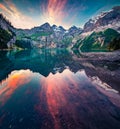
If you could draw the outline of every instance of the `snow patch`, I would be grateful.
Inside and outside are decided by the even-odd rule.
[[[102,18],[106,15],[112,11],[114,11],[113,10],[113,9],[106,12],[102,12],[96,16],[94,18],[93,16],[90,22],[91,23],[96,23],[97,21],[98,20]]]
[[[92,81],[93,85],[94,84],[98,86],[99,86],[107,91],[110,91],[116,93],[120,93],[118,91],[114,89],[109,85],[106,83],[101,81],[98,77],[94,76],[89,79]]]

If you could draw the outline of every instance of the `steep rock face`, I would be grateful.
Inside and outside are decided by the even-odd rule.
[[[66,31],[62,26],[58,26],[54,25],[52,26],[53,32],[53,36],[55,40],[55,42],[60,42],[64,37]]]
[[[0,16],[0,27],[4,30],[12,30],[13,28],[10,22],[7,20],[6,19],[1,13]]]
[[[14,28],[8,20],[6,20],[6,19],[1,13],[0,16],[0,49],[3,49],[12,48],[14,43],[15,43],[16,39],[16,36],[14,32],[16,30]]]
[[[115,6],[117,7],[113,7],[112,10],[108,11],[109,12],[104,12],[97,16],[92,19],[90,19],[86,24],[85,22],[84,28],[84,32],[95,31],[99,31],[100,29],[100,31],[104,29],[111,28],[112,28],[118,31],[120,30],[120,6]]]

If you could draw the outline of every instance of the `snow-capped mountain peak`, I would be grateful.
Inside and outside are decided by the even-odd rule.
[[[96,16],[90,19],[89,21],[85,23],[84,28],[84,32],[97,31],[101,28],[104,29],[110,28],[114,29],[118,31],[120,30],[120,6],[117,6],[115,7],[110,10],[106,12],[103,12]]]

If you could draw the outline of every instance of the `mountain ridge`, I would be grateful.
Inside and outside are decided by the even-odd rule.
[[[85,23],[84,28],[84,32],[95,31],[99,30],[98,31],[100,30],[98,29],[104,30],[102,29],[110,28],[115,29],[115,30],[120,32],[120,6],[116,6],[114,7],[110,10],[105,12],[103,12],[95,17],[91,19],[89,19],[89,21]]]
[[[82,40],[87,37],[86,36],[90,35],[94,32],[99,32],[104,31],[109,28],[110,28],[118,32],[119,32],[120,28],[120,21],[119,23],[120,17],[120,6],[115,6],[117,7],[113,7],[112,10],[105,12],[102,13],[86,22],[83,29],[75,26],[70,27],[68,30],[61,26],[52,25],[52,26],[47,22],[39,26],[34,27],[30,29],[17,29],[12,26],[10,22],[5,19],[1,13],[0,20],[0,26],[2,29],[1,34],[1,36],[3,32],[6,33],[7,37],[9,37],[9,39],[5,40],[4,45],[6,41],[6,43],[5,48],[9,48],[14,46],[18,46],[24,48],[33,48],[35,47],[44,48],[48,47],[46,48],[67,47],[72,47],[76,44],[77,44],[79,40]],[[3,40],[6,38],[4,37],[2,40]]]

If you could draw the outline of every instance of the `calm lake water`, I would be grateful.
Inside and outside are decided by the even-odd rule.
[[[120,86],[120,81],[116,71],[119,69],[119,64],[116,62],[90,60],[79,53],[66,50],[60,50],[56,49],[50,50],[44,50],[38,49],[36,50],[10,51],[1,51],[0,54],[0,129],[120,129]]]

